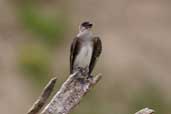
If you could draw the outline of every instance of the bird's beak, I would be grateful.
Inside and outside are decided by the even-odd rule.
[[[91,27],[92,29],[93,24],[91,23],[88,25],[90,29]]]

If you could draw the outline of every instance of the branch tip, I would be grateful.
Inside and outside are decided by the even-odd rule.
[[[46,85],[38,99],[37,99],[33,105],[29,110],[27,113],[28,114],[37,114],[41,109],[44,105],[52,92],[56,82],[57,78],[55,77],[51,79],[47,85]]]
[[[153,109],[147,108],[143,108],[145,109],[142,109],[139,111],[134,114],[154,114],[155,111]]]
[[[96,75],[93,79],[92,84],[94,85],[100,81],[102,77],[102,74],[100,73]]]

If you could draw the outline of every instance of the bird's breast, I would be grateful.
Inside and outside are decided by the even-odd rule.
[[[84,45],[83,43],[78,54],[75,61],[75,64],[80,67],[85,67],[89,66],[90,62],[91,62],[92,52],[93,51],[91,43],[85,43]]]

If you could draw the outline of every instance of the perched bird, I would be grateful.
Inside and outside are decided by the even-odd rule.
[[[93,34],[91,30],[92,26],[94,25],[87,21],[82,23],[81,24],[79,27],[79,32],[76,37],[73,41],[71,45],[70,56],[70,74],[74,73],[75,71],[79,71],[85,75],[86,75],[90,76],[92,71],[94,67],[98,57],[100,56],[102,49],[102,44],[100,38],[98,37],[93,36]]]

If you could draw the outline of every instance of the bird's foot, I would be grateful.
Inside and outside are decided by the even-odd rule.
[[[80,67],[77,67],[78,75],[76,77],[77,80],[81,82],[79,83],[83,83],[83,84],[88,81],[92,79],[92,77],[93,76],[89,75],[89,71],[88,67],[84,68]]]
[[[88,79],[92,79],[93,77],[93,75],[89,74],[87,78]]]
[[[87,77],[88,75],[89,70],[88,67],[84,68],[80,67],[78,67],[78,71],[80,72],[83,77]]]
[[[85,79],[89,82],[93,80],[93,75],[89,74],[87,78]]]

